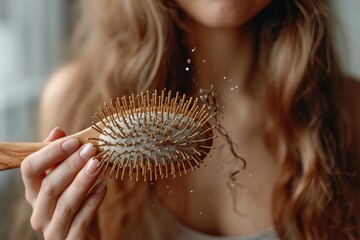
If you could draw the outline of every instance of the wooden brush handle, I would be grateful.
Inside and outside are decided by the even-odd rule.
[[[0,142],[0,170],[6,170],[20,167],[21,162],[29,155],[41,149],[49,144],[49,142]],[[73,135],[67,136],[63,138],[64,140],[72,138],[77,138],[80,142],[81,145],[87,142],[96,143],[93,141],[88,139],[92,137],[97,137],[98,133],[90,128],[86,129]]]
[[[23,159],[27,157],[29,155],[39,150],[49,144],[50,143],[44,142],[28,142],[30,143],[24,142],[4,142],[0,143],[0,170],[4,170],[11,169],[19,167]]]

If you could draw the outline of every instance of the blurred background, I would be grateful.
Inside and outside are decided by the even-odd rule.
[[[72,26],[73,15],[70,7],[76,1],[64,0],[0,0],[0,141],[39,141],[37,134],[38,101],[44,84],[52,72],[63,62],[67,52],[67,42]],[[334,37],[343,67],[347,73],[360,79],[360,0],[348,0],[344,1],[332,0],[334,15]],[[17,199],[23,195],[21,185],[21,178],[17,169],[0,173],[0,239],[9,239],[8,233],[11,226],[13,213],[17,206]]]
[[[70,6],[74,1],[58,0],[0,0],[0,141],[38,141],[37,131],[38,103],[44,83],[54,69],[61,64],[66,54],[66,41],[69,31],[71,15]],[[10,239],[9,232],[13,221],[12,217],[17,205],[17,200],[23,193],[20,175],[18,169],[0,173],[0,239]]]

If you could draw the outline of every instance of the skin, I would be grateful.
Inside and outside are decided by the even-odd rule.
[[[71,86],[70,87],[72,77],[75,73],[75,67],[66,67],[66,69],[61,69],[55,73],[48,83],[41,100],[41,134],[51,133],[43,140],[52,144],[29,156],[22,162],[21,167],[22,176],[25,187],[25,195],[26,199],[33,209],[30,222],[34,230],[42,232],[45,239],[99,239],[99,234],[96,221],[95,222],[96,213],[107,192],[107,187],[105,182],[96,182],[100,173],[96,165],[98,161],[92,158],[95,154],[95,148],[90,144],[80,146],[78,139],[71,139],[65,142],[62,138],[66,135],[64,131],[57,127],[53,128],[57,121],[56,116],[57,110]]]
[[[90,158],[96,153],[94,147],[89,145],[79,146],[79,141],[76,139],[65,141],[60,138],[66,135],[61,129],[55,128],[50,134],[45,141],[53,141],[51,147],[43,149],[25,159],[21,166],[21,170],[26,192],[26,199],[34,209],[30,220],[33,228],[37,231],[43,232],[45,239],[86,239],[97,234],[97,228],[91,228],[96,212],[96,210],[104,198],[106,191],[106,186],[102,181],[94,185],[100,172],[97,167],[98,161]]]
[[[252,22],[247,22],[271,1],[202,1],[178,0],[177,2],[191,18],[188,23],[186,40],[189,46],[195,46],[196,50],[191,54],[193,67],[198,88],[210,89],[210,85],[214,85],[214,89],[218,94],[221,104],[225,106],[222,123],[235,143],[239,154],[247,159],[248,163],[247,170],[238,175],[242,187],[236,188],[237,194],[236,212],[234,209],[234,198],[228,188],[230,171],[224,166],[234,157],[228,149],[222,147],[227,145],[224,138],[218,137],[214,142],[215,150],[212,158],[205,159],[206,167],[199,169],[173,181],[160,182],[157,186],[157,193],[168,208],[172,210],[181,221],[197,230],[214,235],[245,235],[254,233],[272,226],[271,211],[271,197],[273,185],[278,171],[275,159],[267,150],[262,139],[266,116],[266,112],[257,100],[247,94],[243,87],[248,77],[255,78],[259,77],[251,71],[254,47]],[[232,80],[232,86],[238,86],[236,92],[230,92],[230,88],[224,77]],[[184,199],[179,203],[174,203],[174,199]],[[168,197],[169,188],[172,190],[172,197]],[[237,169],[241,168],[241,164],[237,163]],[[199,70],[204,74],[195,74]]]
[[[212,153],[214,157],[205,159],[207,166],[170,181],[160,181],[156,183],[155,190],[164,205],[177,216],[179,220],[196,230],[215,235],[245,235],[255,233],[272,226],[271,202],[272,191],[278,171],[276,158],[269,153],[263,142],[264,120],[268,115],[257,97],[250,97],[243,87],[246,79],[262,80],[260,76],[251,71],[253,51],[253,34],[250,20],[270,2],[270,0],[244,1],[185,0],[176,0],[189,16],[186,40],[190,50],[196,47],[196,51],[192,54],[191,63],[198,87],[209,89],[212,84],[221,98],[221,104],[225,106],[222,123],[226,128],[236,145],[238,153],[247,159],[247,169],[238,175],[236,204],[228,183],[230,172],[222,163],[227,162],[230,166],[239,168],[239,162],[231,162],[233,155],[224,147],[225,141],[220,137],[213,142],[217,150]],[[33,208],[31,223],[35,230],[43,232],[45,239],[82,239],[99,238],[96,222],[96,212],[103,201],[107,187],[96,193],[99,186],[96,182],[99,172],[95,169],[91,172],[85,170],[94,155],[94,150],[91,145],[87,147],[87,151],[80,154],[85,147],[77,144],[74,140],[64,148],[62,137],[66,134],[56,127],[45,140],[53,143],[31,155],[22,162],[21,170],[26,190],[26,198]],[[72,65],[57,71],[49,82],[44,92],[41,105],[41,131],[44,137],[57,123],[57,112],[71,87],[77,67]],[[360,82],[349,79],[345,82],[347,107],[352,113],[353,122],[360,123],[360,111],[356,106],[360,92]],[[360,149],[360,129],[355,125],[354,136],[356,149]],[[232,85],[239,87],[229,98],[229,86],[224,78],[233,80]],[[67,178],[67,182],[58,181]],[[196,74],[199,70],[204,74]]]
[[[217,29],[235,29],[239,27],[252,18],[261,10],[269,4],[271,0],[237,1],[239,0],[198,0],[194,1],[190,0],[175,0],[178,4],[186,13],[191,19],[193,23],[201,25],[212,30]]]

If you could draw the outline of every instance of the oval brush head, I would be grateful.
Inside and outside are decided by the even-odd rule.
[[[178,174],[185,173],[188,168],[194,169],[200,166],[212,147],[213,133],[208,121],[213,116],[205,111],[205,104],[199,109],[198,100],[192,98],[186,99],[185,94],[180,98],[178,92],[173,99],[170,90],[166,95],[163,90],[159,96],[156,91],[150,96],[149,92],[136,96],[124,97],[108,104],[104,104],[96,114],[100,121],[91,127],[101,135],[90,139],[97,141],[100,151],[97,156],[100,160],[100,166],[104,171],[104,175],[108,171],[110,175],[123,179],[126,171],[130,179],[138,180],[141,174],[144,180],[149,179],[150,181],[170,176],[174,177]]]
[[[178,174],[185,173],[188,168],[194,169],[202,165],[204,159],[212,148],[212,141],[215,136],[212,133],[213,126],[208,123],[213,116],[205,110],[205,104],[199,110],[198,99],[188,98],[184,94],[180,97],[178,93],[172,98],[171,92],[162,91],[159,95],[156,90],[152,94],[148,92],[135,96],[124,97],[113,100],[99,107],[100,111],[94,115],[99,118],[99,122],[95,123],[90,127],[76,134],[65,138],[78,138],[82,144],[89,142],[93,143],[98,152],[96,157],[101,161],[99,166],[104,172],[121,179],[127,176],[132,180],[138,180],[141,175],[144,180],[156,180],[170,175],[174,177]],[[0,143],[0,170],[19,167],[22,160],[27,156],[50,143]]]

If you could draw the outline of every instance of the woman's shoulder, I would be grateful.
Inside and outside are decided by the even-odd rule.
[[[349,118],[352,123],[352,133],[353,131],[354,136],[353,136],[357,146],[358,146],[360,150],[360,104],[359,106],[360,100],[360,80],[353,77],[345,77],[344,80],[344,87],[343,96],[340,96],[343,98],[345,105],[345,109],[348,113]]]
[[[61,67],[52,74],[49,79],[46,83],[44,87],[40,101],[40,130],[42,137],[46,136],[49,131],[54,127],[60,125],[57,119],[59,114],[62,110],[69,97],[76,82],[78,71],[79,73],[79,64],[75,63],[71,63]]]
[[[359,104],[360,100],[360,80],[353,77],[345,77],[344,79],[344,83],[343,96],[341,96],[345,101],[346,106],[348,109],[353,115],[359,117],[357,118],[360,122],[360,108]]]
[[[43,93],[42,99],[56,101],[62,98],[66,97],[66,93],[70,90],[75,81],[77,73],[79,72],[79,64],[75,63],[70,63],[72,64],[68,64],[61,67],[52,74],[49,79],[46,83]]]
[[[351,101],[354,101],[355,99],[356,103],[360,100],[360,79],[358,79],[354,77],[346,76],[344,79],[344,93],[346,97],[349,101],[349,103],[355,103]]]

